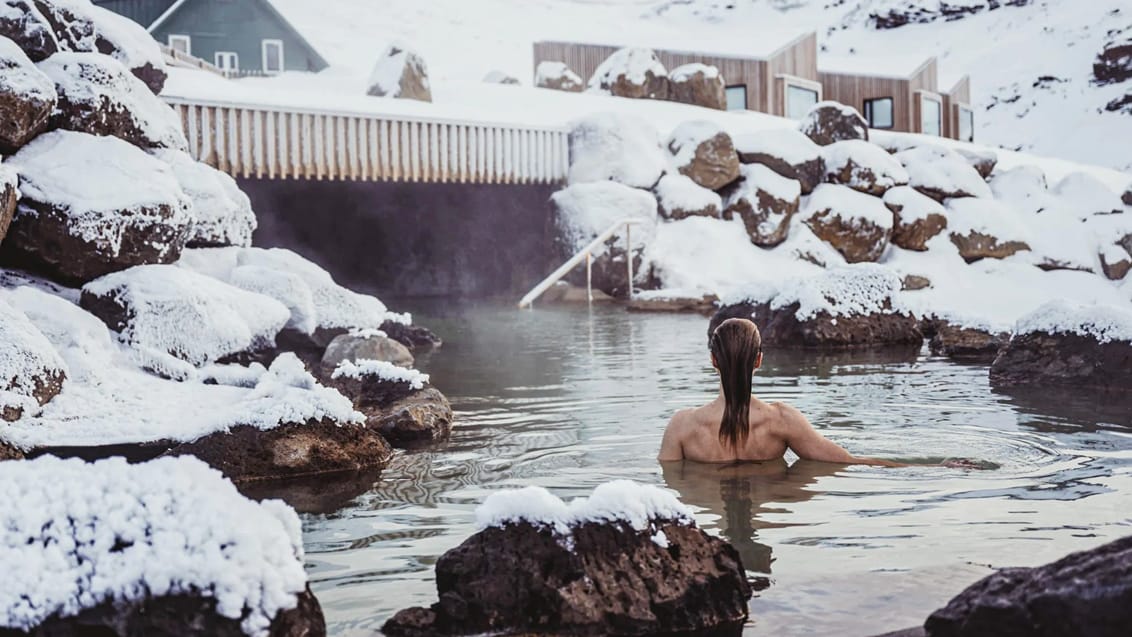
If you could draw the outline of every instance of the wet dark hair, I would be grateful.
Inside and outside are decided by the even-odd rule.
[[[749,431],[749,414],[753,374],[761,351],[761,336],[754,322],[746,318],[730,318],[722,321],[712,333],[709,347],[719,371],[725,406],[719,432],[720,442],[734,449],[746,441]]]
[[[755,321],[755,306],[747,302],[743,302],[722,307],[711,317],[707,332],[709,350],[711,347],[711,341],[715,331],[724,321],[734,318],[740,318]]]

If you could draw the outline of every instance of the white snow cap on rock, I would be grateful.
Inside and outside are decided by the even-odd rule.
[[[677,168],[682,168],[690,164],[695,158],[697,149],[700,144],[725,131],[718,124],[705,120],[691,120],[682,123],[673,130],[668,139],[667,146],[674,154],[673,163]]]
[[[731,205],[740,198],[746,197],[754,204],[759,203],[755,194],[757,190],[761,190],[778,199],[789,202],[797,200],[800,196],[801,190],[800,183],[796,180],[783,177],[763,164],[744,164],[739,168],[742,178],[737,187],[728,199],[727,205]]]
[[[637,531],[647,531],[658,522],[674,522],[694,526],[693,513],[670,492],[657,487],[626,480],[616,480],[599,485],[588,497],[574,499],[568,504],[542,487],[535,486],[498,492],[488,496],[475,512],[478,529],[524,523],[549,528],[561,536],[571,536],[573,528],[589,523],[601,524],[624,523]]]
[[[1048,208],[1054,203],[1054,197],[1048,190],[1045,174],[1040,167],[1032,165],[1021,165],[1013,168],[996,170],[989,181],[994,197],[1023,211],[1035,212]]]
[[[240,190],[234,179],[228,175],[192,158],[188,154],[180,151],[163,149],[155,151],[154,155],[169,165],[182,188],[192,203],[192,224],[187,243],[191,245],[221,245],[250,246],[257,221],[248,196]]]
[[[429,375],[422,373],[415,369],[406,369],[389,362],[370,359],[361,359],[356,361],[344,360],[340,362],[332,374],[332,379],[344,378],[358,379],[367,375],[375,376],[383,380],[408,384],[413,390],[421,390],[429,381]]]
[[[102,38],[111,44],[113,48],[111,55],[129,69],[142,68],[148,64],[156,69],[164,71],[166,67],[163,54],[157,42],[144,27],[133,20],[99,6],[94,6],[87,0],[51,0],[56,5],[66,7],[77,15],[84,15],[94,23],[96,40],[80,50],[98,51],[97,38]]]
[[[765,154],[779,159],[791,165],[796,165],[820,159],[822,148],[799,130],[790,128],[776,128],[756,132],[733,135],[732,139],[737,151],[742,155],[751,154]]]
[[[20,95],[22,99],[53,103],[56,98],[55,85],[27,56],[11,39],[0,37],[0,74],[0,93]]]
[[[701,63],[688,63],[676,67],[669,72],[669,78],[677,82],[686,80],[697,73],[703,73],[706,78],[711,79],[719,77],[720,73],[718,67]]]
[[[1124,205],[1119,194],[1113,191],[1097,178],[1083,171],[1078,171],[1066,175],[1053,189],[1056,195],[1062,199],[1060,203],[1062,208],[1080,218],[1085,218],[1092,215],[1120,213],[1124,211]]]
[[[815,275],[792,277],[776,285],[765,282],[747,289],[737,289],[720,299],[724,305],[747,301],[758,303],[768,302],[773,309],[784,308],[796,302],[800,305],[794,316],[801,320],[808,320],[823,312],[832,316],[854,316],[901,311],[895,304],[902,285],[901,277],[890,267],[874,263],[861,263],[832,268]]]
[[[590,114],[573,122],[569,138],[571,164],[568,177],[569,184],[612,180],[632,187],[649,189],[654,186],[668,167],[670,155],[661,148],[659,134],[655,128],[641,118],[621,113],[607,113]]]
[[[8,303],[5,297],[0,297],[0,407],[20,408],[25,412],[38,407],[38,403],[33,397],[36,381],[46,376],[67,372],[66,364],[48,340],[35,326],[22,311]]]
[[[419,63],[422,71],[421,78],[424,88],[429,88],[429,82],[426,65],[423,59],[409,48],[400,43],[392,43],[383,50],[371,72],[366,86],[376,89],[385,97],[399,97],[401,93],[401,82],[406,66],[411,63]]]
[[[1132,342],[1132,310],[1112,305],[1074,303],[1063,300],[1056,300],[1049,302],[1019,319],[1015,327],[1015,334],[1026,334],[1038,332],[1053,334],[1073,334],[1094,339],[1101,343],[1107,343],[1115,341]]]
[[[884,204],[882,199],[856,191],[846,186],[831,184],[819,184],[806,199],[801,212],[801,218],[806,219],[818,212],[825,210],[831,211],[833,215],[841,218],[843,222],[851,224],[856,220],[866,221],[881,228],[892,228],[894,220],[892,212]]]
[[[0,463],[0,483],[6,485],[0,499],[0,565],[6,576],[0,579],[0,627],[27,631],[53,616],[69,617],[99,605],[184,594],[214,597],[217,614],[240,622],[245,635],[267,635],[270,622],[283,610],[294,608],[307,583],[298,515],[279,500],[257,502],[244,497],[220,473],[193,457],[161,458],[142,464],[129,464],[119,457],[88,464],[46,456],[34,460]]]
[[[1029,241],[1031,233],[1030,229],[1024,224],[1017,210],[1002,202],[968,197],[948,199],[947,204],[948,232],[964,235],[970,232],[977,232],[995,237],[1000,241]]]
[[[584,81],[563,62],[557,61],[544,61],[539,63],[536,69],[536,74],[535,83],[537,87],[552,82],[559,82],[566,86],[572,87],[575,86],[581,87]]]
[[[696,211],[711,208],[722,210],[722,201],[720,196],[715,192],[701,186],[685,175],[678,173],[669,173],[660,179],[655,189],[657,200],[662,208],[669,211],[677,210]]]
[[[908,172],[910,186],[919,188],[932,189],[950,193],[964,193],[968,196],[988,198],[992,197],[991,189],[970,163],[956,152],[941,146],[924,144],[894,154]]]
[[[613,224],[626,219],[633,219],[641,221],[630,230],[633,247],[645,246],[655,233],[658,219],[656,200],[652,194],[611,181],[574,184],[553,194],[551,198],[557,210],[555,221],[561,234],[572,251],[580,250]],[[604,246],[599,246],[593,256],[604,254]],[[614,237],[624,236],[624,228],[615,231]]]
[[[612,54],[597,67],[588,84],[588,91],[600,90],[617,82],[618,78],[623,76],[630,82],[634,84],[643,84],[646,80],[646,73],[650,72],[656,77],[665,77],[669,74],[652,49],[638,47],[628,47],[619,49]]]
[[[849,186],[857,188],[863,185],[857,173],[863,168],[873,172],[875,184],[880,188],[887,189],[908,184],[909,175],[899,161],[878,145],[862,140],[844,140],[822,147],[821,151],[827,175],[837,175],[851,162],[858,167],[850,177]]]
[[[885,204],[900,208],[900,218],[903,223],[910,223],[915,221],[927,219],[931,214],[945,215],[945,210],[942,204],[908,186],[897,186],[886,191],[882,199]]]

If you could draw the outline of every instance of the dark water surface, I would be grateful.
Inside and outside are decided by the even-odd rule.
[[[438,556],[474,532],[473,510],[492,490],[538,484],[563,497],[583,495],[602,482],[623,477],[674,489],[696,512],[700,526],[727,537],[739,550],[749,571],[768,576],[772,585],[752,599],[749,635],[867,635],[922,622],[927,614],[994,566],[1034,565],[1132,533],[1132,407],[1087,398],[1007,397],[989,391],[986,367],[958,365],[918,352],[829,355],[769,352],[754,391],[765,400],[786,400],[799,407],[824,434],[856,454],[898,458],[973,457],[1000,465],[997,470],[843,468],[796,461],[721,470],[702,466],[659,467],[655,457],[663,429],[672,411],[711,400],[717,391],[706,353],[706,318],[684,315],[631,314],[616,308],[516,310],[508,306],[421,308],[415,320],[440,332],[446,345],[417,363],[450,398],[459,418],[451,441],[434,449],[400,454],[369,491],[351,500],[348,484],[333,513],[303,516],[309,573],[334,636],[372,635],[397,608],[434,602],[433,566]]]

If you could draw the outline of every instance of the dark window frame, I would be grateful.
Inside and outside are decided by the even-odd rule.
[[[895,117],[894,98],[890,96],[888,97],[882,97],[865,99],[863,103],[863,115],[870,128],[881,130],[892,130],[895,126]],[[875,124],[873,113],[873,104],[879,102],[885,101],[889,102],[889,109],[890,121],[887,126],[879,126]]]

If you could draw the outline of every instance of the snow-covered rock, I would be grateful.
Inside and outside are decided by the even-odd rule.
[[[757,163],[765,165],[784,177],[797,180],[801,184],[802,194],[809,194],[820,183],[825,182],[825,171],[820,147],[804,134],[794,129],[771,129],[763,131],[735,136],[733,140],[741,161],[745,163]]]
[[[67,283],[81,283],[134,265],[172,262],[178,258],[190,228],[190,202],[169,166],[120,139],[66,131],[54,131],[37,137],[7,162],[19,172],[21,196],[7,239],[0,250],[8,261]]]
[[[539,63],[536,69],[535,82],[536,87],[573,92],[581,92],[585,87],[584,81],[563,62],[553,61],[544,61]]]
[[[740,162],[734,145],[729,135],[716,124],[708,121],[697,120],[683,123],[675,129],[669,137],[667,147],[674,157],[673,163],[681,173],[689,177],[699,185],[710,190],[718,190],[739,178]]]
[[[746,164],[741,167],[742,180],[729,190],[725,204],[724,217],[728,219],[740,217],[752,244],[762,247],[773,247],[786,240],[791,218],[799,209],[801,189],[798,182],[784,177],[762,164]]]
[[[1061,204],[1065,209],[1069,210],[1079,218],[1085,218],[1091,215],[1102,214],[1114,214],[1123,212],[1124,205],[1119,194],[1113,191],[1097,178],[1083,171],[1076,171],[1065,176],[1053,187],[1053,192],[1063,200]]]
[[[628,47],[617,50],[598,66],[587,85],[589,91],[605,93],[620,97],[657,99],[663,100],[669,97],[669,81],[667,71],[652,49]]]
[[[893,214],[881,199],[863,194],[845,186],[824,184],[817,187],[804,203],[801,218],[819,238],[833,246],[850,263],[876,261],[884,254],[893,230]]]
[[[927,242],[948,226],[944,207],[936,201],[907,186],[899,186],[889,190],[884,194],[883,203],[894,213],[894,221],[892,243],[904,249],[919,251],[927,251]]]
[[[658,204],[658,212],[666,219],[681,219],[691,216],[701,216],[719,218],[722,212],[722,200],[718,194],[698,184],[691,178],[682,174],[672,173],[661,178],[654,190]]]
[[[6,486],[0,521],[6,532],[0,542],[0,564],[8,574],[0,584],[0,628],[52,635],[109,634],[247,635],[324,634],[322,611],[307,586],[299,517],[279,500],[253,501],[242,496],[220,473],[191,458],[163,458],[136,465],[118,457],[90,464],[47,456],[28,462],[0,462],[0,479]]]
[[[987,149],[961,148],[955,151],[967,161],[983,179],[989,179],[994,171],[998,161],[998,156],[994,151]]]
[[[22,311],[0,298],[0,417],[7,421],[14,421],[51,400],[61,389],[68,372],[67,366],[51,344]]]
[[[228,175],[190,157],[187,153],[173,150],[159,150],[153,154],[173,168],[173,174],[192,203],[191,217],[192,221],[185,247],[195,248],[229,246],[250,246],[257,221],[248,196],[240,190],[234,179]]]
[[[373,96],[411,99],[428,102],[432,102],[432,97],[427,67],[423,57],[399,44],[388,45],[379,57],[370,75],[367,85],[367,94]]]
[[[45,129],[56,102],[55,87],[51,80],[44,75],[15,43],[0,35],[0,153],[13,153]],[[0,5],[0,12],[5,9]]]
[[[121,340],[135,350],[142,365],[158,374],[172,378],[187,378],[193,374],[187,366],[200,367],[229,355],[272,348],[275,344],[275,337],[288,321],[291,312],[275,299],[246,291],[189,270],[169,265],[147,265],[109,274],[82,287],[81,307],[97,316],[119,335]]]
[[[1123,280],[1132,269],[1132,253],[1119,243],[1102,243],[1099,253],[1102,273],[1110,280]]]
[[[1049,191],[1045,174],[1040,167],[1032,165],[1021,165],[1009,169],[997,171],[989,181],[994,198],[1010,205],[1022,211],[1039,212],[1057,204]]]
[[[396,447],[409,447],[446,439],[451,433],[453,414],[449,402],[439,391],[429,386],[429,376],[413,369],[400,366],[388,361],[362,358],[355,360],[342,360],[333,370],[327,382],[351,399],[355,407],[364,415],[366,428],[378,432]]]
[[[574,121],[569,137],[571,163],[568,178],[570,184],[604,181],[614,181],[637,188],[650,189],[656,184],[669,165],[668,153],[662,148],[657,130],[640,118],[618,113],[596,113]]]
[[[485,75],[483,79],[485,83],[508,85],[519,85],[520,83],[518,79],[503,72],[498,70],[492,70]]]
[[[50,120],[50,127],[80,132],[117,137],[145,149],[154,148],[187,149],[187,143],[180,120],[172,109],[151,92],[147,86],[114,58],[97,53],[78,53],[60,52],[39,63],[38,68],[53,81],[59,98]]]
[[[6,164],[0,164],[0,242],[6,235],[15,213],[20,193],[18,189],[19,182],[17,172]]]
[[[799,130],[817,144],[823,146],[846,140],[868,140],[868,124],[855,108],[834,101],[823,101],[814,105],[801,121]]]
[[[727,105],[724,79],[717,67],[700,63],[690,63],[676,67],[669,72],[669,89],[668,100],[720,110],[727,110]]]
[[[947,200],[948,231],[952,242],[959,250],[960,255],[969,263],[985,258],[1005,258],[1021,251],[1028,251],[1030,234],[1022,223],[1015,209],[997,201],[967,197]]]
[[[931,145],[919,145],[894,154],[907,171],[910,185],[922,193],[941,202],[947,198],[970,197],[990,198],[992,194],[990,188],[978,172],[969,162],[956,152],[941,146]]]
[[[846,140],[832,143],[822,148],[822,157],[828,180],[832,183],[844,185],[860,192],[880,197],[891,188],[908,184],[909,175],[900,163],[881,147],[863,140]]]
[[[337,336],[329,344],[321,359],[322,371],[326,374],[333,373],[343,362],[350,361],[369,360],[384,361],[403,368],[412,368],[415,358],[406,346],[390,338],[381,330],[362,330]]]
[[[52,26],[31,0],[0,0],[0,36],[12,40],[32,61],[39,62],[59,50],[59,43],[53,31]]]

